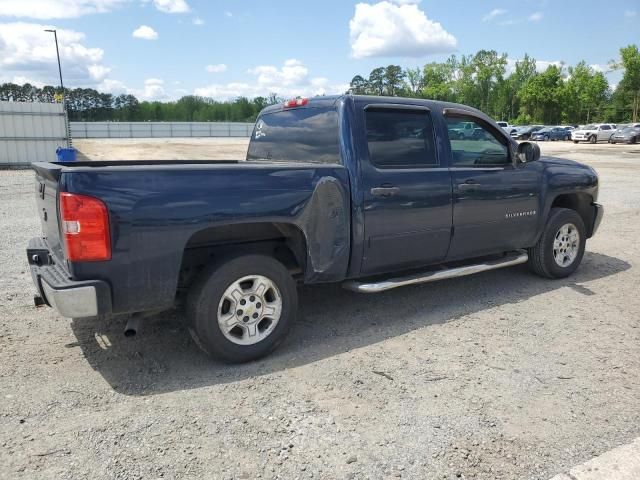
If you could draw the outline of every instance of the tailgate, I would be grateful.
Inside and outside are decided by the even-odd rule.
[[[32,166],[36,173],[35,189],[37,209],[41,224],[42,230],[42,235],[45,239],[53,255],[59,259],[64,259],[60,238],[60,234],[58,218],[58,183],[60,176],[61,167],[51,163],[34,163]]]

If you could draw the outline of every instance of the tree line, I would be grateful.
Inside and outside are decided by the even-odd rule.
[[[640,121],[640,52],[637,45],[630,45],[620,49],[620,60],[609,64],[610,70],[623,70],[623,78],[614,90],[603,73],[595,70],[583,61],[574,66],[550,65],[542,72],[538,71],[536,61],[528,55],[516,62],[509,74],[507,55],[491,50],[481,50],[472,55],[450,56],[445,62],[431,62],[420,68],[403,68],[393,65],[373,69],[367,77],[357,75],[351,80],[350,91],[356,94],[366,94],[426,98],[465,104],[478,108],[494,118],[518,124],[542,123],[547,124],[581,124],[599,121],[610,122]],[[253,122],[263,107],[283,101],[275,94],[251,99],[239,97],[231,101],[222,102],[209,98],[189,95],[172,102],[140,101],[131,94],[114,95],[87,88],[65,89],[65,95],[70,121],[242,121]],[[0,85],[0,100],[53,102],[62,97],[60,87],[46,86],[41,88],[28,84],[5,83]]]
[[[493,50],[481,50],[472,55],[450,56],[446,61],[429,63],[420,68],[403,69],[397,65],[374,68],[367,77],[356,75],[349,84],[353,93],[424,98],[460,103],[478,108],[494,118],[518,124],[542,123],[547,124],[581,124],[599,121],[610,122],[639,121],[640,95],[640,53],[637,45],[631,45],[620,49],[620,60],[609,65],[610,70],[623,70],[623,78],[616,88],[612,89],[604,73],[596,70],[583,61],[574,66],[550,64],[544,71],[538,71],[536,60],[527,55],[515,63],[511,73],[507,74],[508,61],[506,54],[499,54]]]
[[[264,107],[282,101],[275,94],[265,97],[258,97],[251,99],[239,97],[232,101],[222,102],[200,96],[185,96],[174,102],[140,101],[132,94],[113,95],[108,93],[102,93],[90,88],[65,89],[65,97],[69,119],[73,121],[215,121],[252,122]],[[30,84],[19,85],[12,83],[0,84],[0,100],[5,101],[38,102],[49,102],[59,101],[62,97],[60,87],[46,86],[39,88]]]

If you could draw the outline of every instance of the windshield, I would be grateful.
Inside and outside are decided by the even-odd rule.
[[[339,142],[338,135],[338,118],[336,110],[331,107],[326,108],[299,108],[264,114],[258,118],[252,135],[247,154],[247,160],[260,160],[294,162],[340,164]]]
[[[592,125],[587,125],[582,128],[582,130],[597,130],[598,127],[596,125],[590,124]]]

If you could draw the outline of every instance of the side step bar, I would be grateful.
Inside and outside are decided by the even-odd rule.
[[[356,280],[347,281],[342,284],[343,288],[356,292],[367,293],[376,293],[403,286],[430,282],[459,277],[520,264],[527,262],[528,258],[527,252],[522,250],[508,253],[502,258],[490,260],[485,262],[441,270],[425,272],[402,277],[387,279],[375,282],[367,282]]]

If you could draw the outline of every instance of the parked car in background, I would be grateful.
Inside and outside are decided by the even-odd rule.
[[[569,136],[568,132],[562,127],[557,126],[555,127],[546,127],[539,130],[535,132],[531,135],[531,139],[537,141],[543,141],[568,140]]]
[[[510,134],[518,128],[514,126],[505,121],[499,121],[497,122],[496,122],[499,126],[509,134]]]
[[[625,143],[634,144],[640,142],[640,124],[634,124],[631,126],[616,130],[613,135],[610,139],[609,142],[614,144],[619,143]]]
[[[510,136],[516,140],[529,140],[531,137],[531,135],[544,127],[539,125],[534,126],[526,126],[518,127],[515,132],[511,132]]]
[[[611,124],[590,124],[573,131],[572,134],[572,141],[577,144],[581,141],[587,141],[590,143],[594,144],[600,141],[609,141],[615,130],[615,126]]]
[[[470,122],[455,122],[457,123],[449,124],[448,129],[450,138],[456,138],[460,139],[471,138],[475,135],[474,134],[475,125]]]
[[[574,126],[569,125],[567,126],[562,126],[563,129],[568,132],[568,136],[567,140],[571,140],[572,138],[572,132],[577,128]]]

